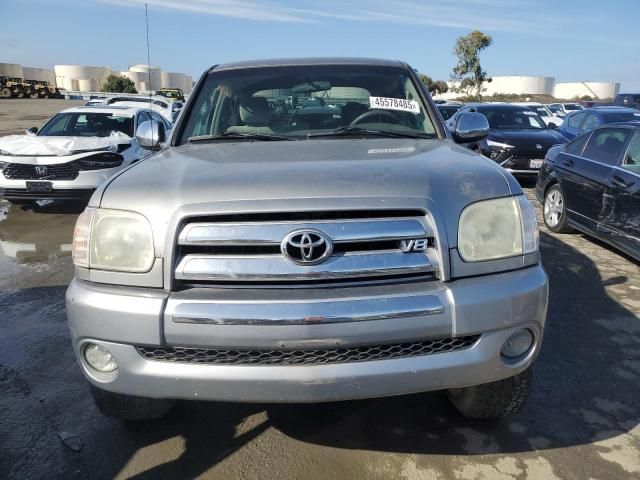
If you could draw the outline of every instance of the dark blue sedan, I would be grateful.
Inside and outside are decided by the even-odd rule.
[[[623,107],[611,106],[606,107],[595,107],[573,112],[567,115],[564,119],[562,125],[555,129],[570,140],[584,133],[606,124],[634,121],[640,121],[640,111],[635,109]]]
[[[618,248],[640,261],[640,121],[605,125],[582,135],[567,144],[553,147],[547,153],[537,181],[536,196],[543,205],[543,216],[545,224],[551,231],[559,233],[569,232],[572,228],[597,238]]]

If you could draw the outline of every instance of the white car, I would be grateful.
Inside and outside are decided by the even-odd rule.
[[[35,127],[27,131],[27,135],[16,135],[0,137],[0,197],[15,203],[45,199],[87,200],[100,185],[118,171],[155,153],[141,148],[134,134],[145,121],[148,127],[153,125],[162,141],[170,137],[172,124],[162,116],[147,108],[124,106],[115,106],[78,107],[65,110],[55,115],[38,131]]]
[[[536,102],[512,102],[513,105],[523,106],[528,107],[536,112],[540,116],[548,127],[552,122],[556,126],[560,126],[562,119],[556,116],[550,111],[548,107],[540,103]]]
[[[559,117],[564,118],[568,114],[574,111],[583,110],[583,108],[580,104],[576,103],[553,103],[547,105],[548,109],[555,115]]]
[[[116,97],[108,98],[105,102],[106,106],[117,105],[128,106],[140,108],[145,107],[161,115],[171,123],[173,116],[172,102],[168,101],[165,97],[159,96],[144,97],[120,96]]]

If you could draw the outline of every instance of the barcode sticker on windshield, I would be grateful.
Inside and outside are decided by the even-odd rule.
[[[397,98],[379,97],[369,97],[370,103],[370,107],[373,109],[380,109],[404,111],[416,114],[420,114],[420,107],[418,101]]]
[[[128,113],[119,112],[115,112],[110,114],[111,117],[119,117],[132,118],[134,114]]]

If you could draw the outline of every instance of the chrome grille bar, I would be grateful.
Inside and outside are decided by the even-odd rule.
[[[308,221],[300,222],[285,221],[281,222],[249,223],[191,223],[186,225],[179,234],[178,245],[220,246],[225,245],[279,245],[284,237],[294,230],[308,228],[320,230],[330,237],[334,243],[349,242],[367,242],[424,238],[433,236],[420,221],[413,219],[396,219],[373,218],[360,220]]]
[[[280,255],[203,255],[195,254],[183,256],[175,271],[176,280],[207,281],[294,281],[378,277],[382,276],[432,273],[436,269],[424,252],[404,253],[397,251],[367,251],[333,256],[321,264],[308,266],[293,264]]]

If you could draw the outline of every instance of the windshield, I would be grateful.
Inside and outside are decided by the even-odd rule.
[[[570,111],[578,110],[582,110],[583,108],[581,105],[577,104],[564,104],[564,106],[565,110]]]
[[[528,109],[515,109],[497,108],[495,109],[486,108],[477,110],[487,117],[491,129],[543,129],[547,128],[543,120],[539,117],[537,113]]]
[[[220,139],[236,139],[242,135],[257,141],[269,135],[293,139],[318,138],[334,135],[364,135],[363,130],[389,132],[410,136],[435,137],[435,130],[411,77],[405,69],[393,67],[347,66],[322,65],[318,66],[287,66],[229,70],[209,73],[190,112],[180,143],[196,137],[216,136]]]
[[[640,111],[636,112],[621,112],[603,113],[602,116],[607,124],[612,123],[624,122],[633,121],[640,121]]]
[[[529,108],[536,112],[539,116],[549,116],[553,115],[551,113],[546,107],[542,106],[529,106]]]
[[[448,120],[449,119],[459,110],[460,110],[461,106],[453,105],[437,105],[437,107],[441,114],[444,120]]]
[[[88,137],[93,136],[104,137],[108,136],[113,132],[121,132],[129,136],[133,136],[133,117],[131,114],[119,113],[96,113],[75,112],[73,113],[60,113],[53,117],[38,133],[39,136],[71,136]]]

